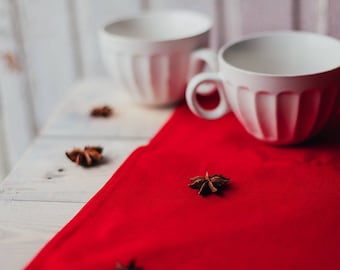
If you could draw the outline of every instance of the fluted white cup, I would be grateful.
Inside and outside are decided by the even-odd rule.
[[[340,89],[340,41],[334,38],[313,33],[289,31],[265,33],[250,37],[225,46],[220,49],[217,57],[220,71],[211,73],[201,73],[191,78],[186,91],[186,99],[189,107],[196,115],[208,119],[217,119],[232,111],[247,131],[257,139],[273,144],[279,144],[283,145],[299,143],[318,133],[325,125],[330,116],[339,105]],[[197,90],[199,85],[206,82],[215,83],[220,97],[219,103],[214,109],[208,110],[203,108],[197,100]]]
[[[201,71],[203,64],[202,57],[212,70],[217,68],[217,63],[211,60],[204,52],[208,45],[210,30],[212,26],[211,20],[204,15],[192,11],[180,10],[164,10],[162,11],[151,11],[115,21],[106,25],[100,30],[99,37],[102,58],[108,72],[116,83],[129,92],[135,101],[142,104],[159,106],[172,104],[184,99],[186,85],[189,79],[195,74]]]

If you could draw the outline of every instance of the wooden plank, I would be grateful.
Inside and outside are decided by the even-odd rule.
[[[262,0],[252,1],[254,0],[240,0],[240,6],[242,22],[242,28],[243,34],[248,34],[256,32],[270,31],[277,30],[287,30],[292,28],[292,1],[284,1]]]
[[[5,138],[6,130],[4,129],[4,125],[2,109],[1,102],[0,103],[0,182],[2,181],[7,174],[9,170],[7,155],[6,142]],[[0,94],[1,92],[1,83],[0,85]],[[0,102],[1,100],[1,94],[0,96]]]
[[[296,0],[295,3],[295,8],[298,9],[295,13],[297,17],[296,20],[296,28],[297,30],[301,30],[315,32],[317,31],[318,17],[318,1],[316,0],[311,1],[309,0]]]
[[[328,17],[328,34],[337,38],[340,39],[340,1],[336,0],[329,0],[328,9],[329,16]]]
[[[1,148],[3,162],[10,168],[16,161],[32,139],[35,133],[34,122],[31,104],[31,98],[29,94],[29,89],[27,77],[25,70],[25,56],[22,47],[20,43],[21,39],[21,31],[20,26],[17,20],[17,11],[12,1],[0,1],[0,46],[0,94],[1,134]]]
[[[299,10],[298,17],[298,29],[301,30],[316,32],[323,34],[327,34],[339,38],[340,36],[340,2],[336,0],[312,0],[314,1],[306,0],[294,0],[299,4],[296,4]]]
[[[217,24],[215,20],[216,11],[215,6],[215,1],[195,0],[175,0],[177,1],[171,0],[149,0],[148,3],[149,9],[184,9],[193,10],[205,14],[210,17],[214,25],[211,33],[210,40],[210,47],[216,50],[219,47],[218,30]]]
[[[50,0],[16,0],[18,11],[18,18],[21,24],[23,37],[23,44],[25,52],[30,85],[33,93],[35,113],[36,120],[38,127],[42,127],[47,119],[53,108],[62,97],[70,84],[76,77],[78,73],[75,64],[73,50],[73,45],[71,37],[69,16],[67,6],[67,0],[58,1]]]
[[[28,105],[25,98],[25,93],[23,88],[24,78],[20,73],[3,72],[7,75],[0,80],[1,88],[1,103],[3,118],[4,141],[6,149],[5,154],[10,168],[14,164],[29,144],[34,135],[34,131],[31,124],[27,107]],[[4,70],[4,69],[0,67],[0,72]]]
[[[50,201],[59,202],[87,202],[106,182],[117,168],[121,165],[134,149],[147,143],[147,140],[136,139],[136,140],[91,139],[81,138],[67,139],[40,137],[35,142],[25,154],[8,176],[0,185],[0,200]],[[65,155],[65,151],[69,151],[76,147],[83,147],[87,145],[94,146],[99,145],[103,147],[104,162],[94,167],[84,168],[70,161]]]
[[[98,30],[106,23],[115,19],[137,13],[141,8],[141,2],[133,0],[103,0],[98,3],[98,1],[86,0],[76,0],[74,1],[69,1],[69,6],[74,18],[74,23],[71,27],[75,27],[75,32],[77,36],[77,46],[80,59],[82,71],[82,76],[89,77],[105,73],[102,62],[100,52],[98,45]]]
[[[231,42],[238,39],[242,36],[242,27],[241,8],[241,4],[239,0],[225,0],[224,4],[221,8],[220,6],[219,12],[222,12],[223,16],[223,20],[222,22],[224,26],[223,27],[225,34],[223,38],[223,43],[226,43]]]
[[[324,34],[328,34],[328,25],[329,7],[329,0],[318,0],[317,3],[317,15],[315,19],[317,23],[316,27],[316,31],[319,33]]]
[[[35,202],[0,201],[0,269],[15,270],[22,269],[45,244],[50,239],[80,210],[83,205],[82,203],[57,203]]]
[[[304,30],[315,32],[332,36],[340,39],[340,2],[336,0],[312,0],[314,1],[306,0],[299,0],[300,6],[300,25],[299,29]]]
[[[173,111],[173,107],[157,108],[141,106],[134,103],[127,92],[122,89],[118,88],[109,80],[104,79],[90,79],[82,81],[72,86],[72,92],[68,98],[60,105],[42,132],[43,135],[56,136],[81,136],[104,137],[106,136],[118,138],[149,138],[153,136],[167,120]],[[112,106],[114,110],[113,117],[104,119],[92,118],[89,115],[90,110],[95,106],[106,104]]]

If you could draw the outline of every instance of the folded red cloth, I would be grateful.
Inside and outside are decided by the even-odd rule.
[[[339,118],[334,119],[332,126],[315,139],[302,145],[293,147],[274,147],[261,143],[247,134],[232,114],[215,121],[202,120],[193,115],[184,104],[176,109],[173,116],[147,146],[139,148],[131,155],[106,184],[85,206],[42,250],[25,269],[115,269],[117,263],[126,264],[132,259],[136,259],[136,264],[146,270],[185,269],[309,269],[339,269],[340,261],[339,251],[340,235],[340,177]],[[199,196],[197,191],[188,187],[190,176],[205,175],[206,171],[212,174],[220,174],[231,178],[232,184],[221,195]]]

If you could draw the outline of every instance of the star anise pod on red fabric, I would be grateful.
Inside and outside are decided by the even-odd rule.
[[[225,177],[221,175],[216,174],[211,176],[210,177],[207,171],[205,176],[198,176],[188,179],[192,182],[188,186],[194,189],[199,189],[198,194],[203,196],[207,195],[211,193],[215,193],[221,190],[222,189],[229,183],[230,179]]]
[[[110,106],[104,105],[106,106],[101,106],[95,107],[91,110],[90,115],[94,117],[109,117],[113,114],[113,110]]]
[[[116,270],[142,270],[142,268],[141,267],[137,267],[135,261],[136,260],[132,260],[126,265],[128,266],[123,266],[122,264],[118,263],[116,265]]]
[[[79,165],[86,167],[92,166],[96,164],[100,161],[102,160],[102,154],[103,148],[99,146],[85,146],[85,149],[75,148],[71,151],[69,151],[65,153],[68,158]]]

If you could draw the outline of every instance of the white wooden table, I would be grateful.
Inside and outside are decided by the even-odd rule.
[[[55,233],[63,227],[104,184],[134,149],[148,142],[151,137],[155,134],[171,115],[172,108],[155,109],[136,105],[130,100],[129,95],[120,89],[116,89],[107,79],[94,79],[76,83],[70,90],[69,94],[50,118],[48,123],[6,179],[0,183],[0,269],[8,270],[15,269],[22,269]],[[74,147],[82,147],[86,145],[99,145],[103,147],[106,162],[102,165],[85,169],[68,160],[64,153]],[[90,118],[89,112],[93,106],[106,104],[112,106],[115,114],[110,118]]]

